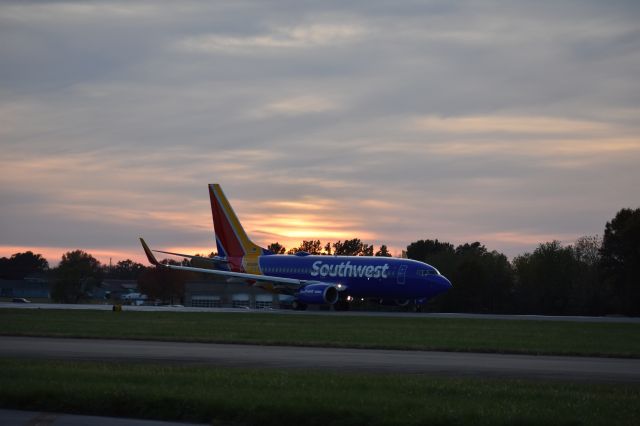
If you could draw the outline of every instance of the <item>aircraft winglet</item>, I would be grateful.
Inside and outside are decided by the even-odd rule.
[[[151,250],[146,243],[142,237],[139,238],[144,250],[149,262],[154,265],[160,265],[158,261],[156,259]]]

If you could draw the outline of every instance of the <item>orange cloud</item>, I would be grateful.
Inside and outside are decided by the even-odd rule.
[[[416,127],[421,130],[430,130],[451,133],[492,133],[497,132],[541,134],[570,133],[568,134],[601,132],[609,129],[609,125],[600,122],[536,116],[482,116],[450,117],[428,116],[414,120]]]
[[[640,138],[609,138],[603,137],[596,139],[553,139],[509,141],[482,140],[466,141],[451,141],[440,143],[433,143],[425,146],[429,152],[446,155],[464,155],[493,154],[497,155],[506,153],[510,154],[546,157],[586,156],[595,158],[599,155],[612,155],[629,152],[640,152]]]

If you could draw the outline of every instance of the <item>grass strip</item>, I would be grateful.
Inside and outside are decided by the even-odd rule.
[[[640,425],[640,387],[631,385],[581,384],[516,380],[439,378],[411,375],[331,373],[231,368],[88,362],[44,361],[0,359],[0,407],[7,408],[97,415],[230,424],[280,425],[284,424],[327,425],[416,425],[423,424],[446,425],[472,424],[479,425],[519,424],[524,425],[555,424],[580,425]]]
[[[640,357],[640,324],[612,323],[591,323],[540,321],[506,321],[486,319],[454,319],[295,315],[223,313],[142,312],[130,311],[119,312],[80,310],[44,310],[0,309],[0,334],[6,335],[164,340],[174,341],[339,347],[486,352],[531,354],[624,357]]]

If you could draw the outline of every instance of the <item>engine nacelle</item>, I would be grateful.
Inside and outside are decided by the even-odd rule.
[[[298,301],[306,304],[335,304],[338,300],[338,291],[336,287],[330,284],[316,283],[318,284],[310,284],[300,289],[297,298]]]

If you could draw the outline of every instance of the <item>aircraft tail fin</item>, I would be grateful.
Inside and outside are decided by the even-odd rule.
[[[241,257],[251,255],[271,254],[271,252],[257,245],[251,241],[244,230],[231,206],[223,192],[220,184],[209,184],[209,191],[217,248],[219,256],[228,257]]]

